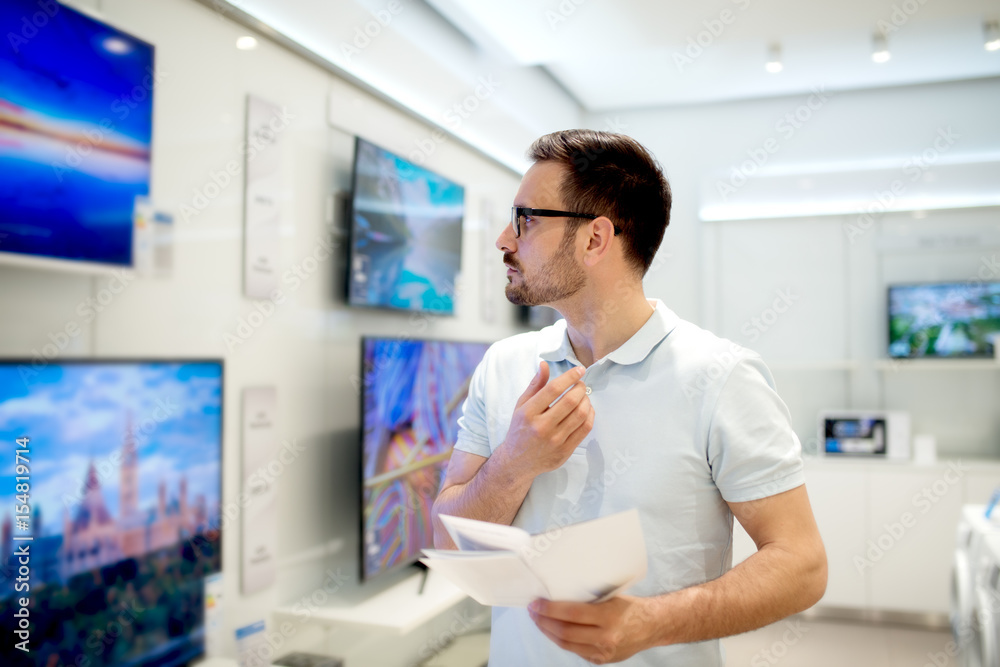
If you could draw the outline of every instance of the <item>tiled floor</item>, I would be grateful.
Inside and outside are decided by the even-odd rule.
[[[951,634],[947,631],[920,629],[903,626],[823,620],[805,620],[798,617],[782,621],[755,631],[723,640],[727,655],[726,667],[886,667],[922,667],[927,664],[945,667],[957,665],[955,658],[947,655]],[[939,661],[934,663],[932,656],[938,657]]]
[[[793,618],[748,633],[723,640],[727,655],[726,667],[923,667],[928,664],[940,667],[956,667],[958,662],[946,653],[952,635],[947,631],[925,630],[893,625],[865,624],[836,621]],[[446,650],[427,663],[424,667],[482,667],[488,656],[489,633],[476,633],[459,638]]]
[[[489,655],[489,644],[490,636],[489,632],[476,632],[459,637],[443,651],[433,658],[425,663],[421,667],[482,667],[486,665]]]

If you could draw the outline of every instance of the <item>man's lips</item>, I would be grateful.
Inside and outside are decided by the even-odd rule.
[[[507,269],[507,276],[511,276],[515,273],[520,273],[519,269],[513,258],[512,254],[508,253],[504,253],[503,260],[504,265]]]

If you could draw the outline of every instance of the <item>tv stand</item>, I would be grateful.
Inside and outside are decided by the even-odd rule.
[[[406,634],[467,599],[466,594],[440,574],[425,572],[416,573],[397,584],[357,604],[349,606],[338,606],[330,605],[316,609],[310,618],[310,622],[328,625],[361,627],[367,629],[380,629],[400,636]],[[274,611],[276,616],[288,616],[297,621],[301,621],[301,610],[296,611],[295,607],[280,607]]]
[[[417,566],[420,571],[421,578],[420,583],[417,590],[417,595],[422,595],[424,591],[428,577],[429,569],[424,563],[418,561],[415,565]]]

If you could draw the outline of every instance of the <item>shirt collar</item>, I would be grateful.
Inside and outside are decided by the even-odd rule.
[[[606,355],[605,359],[621,365],[628,365],[642,362],[649,354],[678,324],[680,318],[659,299],[649,299],[650,304],[654,306],[654,312],[639,330],[621,346]],[[577,361],[567,333],[567,326],[565,320],[561,320],[541,331],[542,337],[539,356],[545,361],[554,362],[569,360]]]

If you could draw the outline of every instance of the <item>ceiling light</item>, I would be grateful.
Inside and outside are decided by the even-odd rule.
[[[1000,23],[995,21],[984,22],[985,50],[994,51],[1000,50]]]
[[[779,44],[775,43],[770,45],[768,53],[768,58],[765,67],[766,71],[770,73],[777,73],[782,71],[783,67],[781,56],[781,48]]]
[[[873,37],[873,47],[872,60],[876,63],[882,64],[890,60],[891,56],[887,46],[887,41],[885,35],[881,32],[876,32]]]
[[[115,36],[110,36],[103,40],[102,44],[105,49],[111,53],[118,55],[122,55],[128,53],[132,50],[132,43],[122,38]]]
[[[257,47],[258,41],[252,36],[242,36],[237,39],[236,47],[241,50],[251,50]]]

